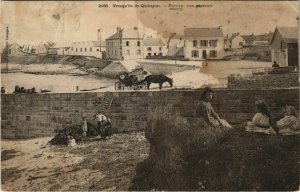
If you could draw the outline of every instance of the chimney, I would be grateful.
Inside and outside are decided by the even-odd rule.
[[[121,30],[121,27],[117,27],[117,32],[118,34]]]

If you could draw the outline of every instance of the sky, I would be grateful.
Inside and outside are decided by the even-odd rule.
[[[61,1],[57,2],[53,1],[46,2],[38,1],[18,2],[2,1],[1,4],[1,49],[5,43],[5,27],[9,26],[9,42],[28,43],[36,43],[49,41],[58,42],[69,42],[91,40],[97,40],[98,35],[96,30],[101,29],[101,39],[104,40],[115,33],[117,27],[128,28],[138,27],[141,33],[149,35],[167,38],[174,32],[178,34],[183,34],[184,27],[215,27],[222,26],[224,35],[238,32],[243,35],[246,34],[263,34],[274,30],[276,26],[297,26],[297,22],[296,17],[299,16],[299,1],[293,1],[224,1],[186,1],[182,2],[178,1],[167,2],[159,1],[145,1],[131,2],[117,1],[112,2],[104,1],[91,1],[87,2],[79,1],[67,2]],[[134,6],[139,5],[139,8],[114,8],[112,4],[121,5],[130,5]],[[183,5],[183,10],[170,10],[170,4],[173,7]],[[143,5],[156,5],[160,8],[140,7]],[[196,5],[210,5],[207,7],[195,8]],[[99,5],[107,5],[110,7],[99,7]],[[187,5],[191,5],[195,7],[188,8]]]

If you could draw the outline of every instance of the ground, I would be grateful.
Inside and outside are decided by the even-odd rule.
[[[104,190],[127,190],[131,181],[135,174],[135,168],[137,164],[147,158],[149,151],[149,145],[142,132],[137,132],[133,133],[115,134],[108,140],[93,139],[77,145],[73,147],[51,146],[47,143],[52,137],[32,139],[28,140],[1,140],[1,167],[2,179],[1,177],[2,190],[10,191],[29,190],[27,191],[38,190],[48,191],[51,190],[74,191],[78,190],[82,191],[93,190],[97,191]]]

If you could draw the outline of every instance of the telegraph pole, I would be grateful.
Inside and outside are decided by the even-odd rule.
[[[9,29],[7,25],[6,30],[6,73],[8,73],[8,59],[9,49],[8,45],[9,35]]]

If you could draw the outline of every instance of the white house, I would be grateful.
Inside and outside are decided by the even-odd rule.
[[[79,42],[75,42],[71,43],[72,44],[68,46],[64,46],[63,53],[65,55],[77,55],[94,57],[99,58],[103,58],[105,57],[106,47],[105,42],[95,41],[83,41]]]
[[[142,48],[143,36],[139,33],[138,28],[128,29],[122,29],[118,26],[117,31],[114,35],[113,35],[106,39],[107,57],[107,58],[119,60],[124,59],[126,60],[131,59],[138,59],[143,58]]]
[[[162,39],[149,37],[144,39],[143,40],[143,57],[146,58],[146,56],[166,56],[168,52],[168,51],[167,47],[165,43]]]
[[[232,35],[230,39],[230,47],[231,49],[235,49],[242,48],[243,46],[244,39],[243,39],[239,33],[236,33],[232,34]]]
[[[186,28],[184,31],[185,44],[184,45],[184,57],[191,60],[196,60],[217,59],[221,59],[223,58],[224,48],[224,38],[222,29],[220,27],[218,28]]]

